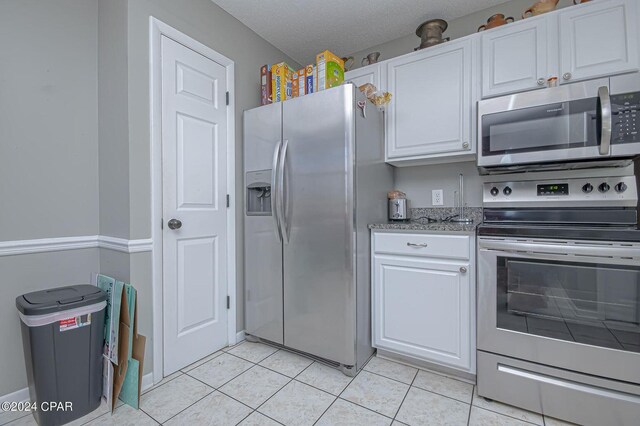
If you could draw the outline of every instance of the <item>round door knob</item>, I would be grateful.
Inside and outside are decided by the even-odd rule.
[[[586,183],[586,184],[582,186],[582,191],[585,193],[589,193],[593,191],[593,185],[589,184],[591,183]]]
[[[563,79],[566,80],[570,80],[572,78],[572,74],[568,72],[563,74]]]
[[[614,186],[615,191],[619,193],[620,193],[624,192],[627,188],[627,186],[624,182],[620,182]]]
[[[544,78],[540,78],[537,80],[537,84],[540,86],[544,86],[545,84],[545,80]]]
[[[467,268],[465,267],[460,267],[460,269],[459,269],[461,273],[465,273],[467,272]]]
[[[606,182],[603,182],[603,183],[599,185],[598,190],[603,193],[609,191],[610,187]]]
[[[499,193],[499,189],[497,187],[493,187],[490,191],[491,195],[493,196],[497,196]]]
[[[464,142],[463,145],[463,149],[467,149],[469,148],[469,144],[468,142]]]
[[[168,221],[168,227],[173,230],[181,228],[182,224],[183,223],[179,220],[174,218]]]

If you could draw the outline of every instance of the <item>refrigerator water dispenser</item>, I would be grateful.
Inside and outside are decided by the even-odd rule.
[[[246,177],[246,195],[247,199],[246,204],[246,214],[249,216],[271,216],[272,212],[271,205],[271,170],[262,170],[264,171],[247,172]]]

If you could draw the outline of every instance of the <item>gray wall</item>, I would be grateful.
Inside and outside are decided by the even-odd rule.
[[[0,0],[0,166],[0,241],[53,237],[98,234],[97,118],[97,0],[60,0],[55,2],[34,0]]]
[[[0,153],[0,241],[99,234],[98,164],[97,0],[58,0],[54,2],[37,0],[0,0]],[[15,307],[15,298],[26,292],[63,285],[89,282],[90,274],[99,268],[98,248],[81,250],[0,257],[0,325],[0,396],[26,387],[26,380],[19,321]]]
[[[235,196],[239,206],[236,213],[237,235],[237,269],[238,273],[237,302],[237,330],[244,330],[243,281],[243,223],[242,204],[243,184],[242,111],[260,105],[259,69],[262,64],[286,61],[293,66],[299,65],[209,0],[190,0],[187,8],[184,1],[179,2],[168,0],[130,0],[129,5],[128,27],[129,129],[130,178],[129,182],[131,211],[130,216],[130,238],[149,238],[151,234],[151,206],[149,110],[149,30],[148,26],[149,16],[153,16],[235,61],[236,143],[236,174],[237,190]],[[131,269],[139,272],[150,280],[151,257],[131,258]],[[151,308],[151,299],[141,299],[145,306],[140,311]],[[132,278],[138,287],[148,285]],[[151,353],[151,342],[146,351]],[[152,336],[149,329],[146,336]],[[151,362],[145,365],[146,371]]]
[[[129,239],[129,148],[128,115],[128,71],[127,48],[128,23],[127,0],[98,1],[98,105],[99,167],[100,235]]]

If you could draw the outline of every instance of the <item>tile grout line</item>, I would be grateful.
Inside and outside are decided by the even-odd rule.
[[[471,412],[473,408],[473,401],[475,393],[475,386],[476,388],[475,384],[472,389],[472,394],[471,403],[469,409],[468,417],[467,422],[467,426],[470,426],[470,422]]]
[[[477,406],[472,406],[472,408],[474,407],[480,410],[487,411],[496,414],[500,416],[505,417],[516,420],[523,423],[530,424],[528,425],[542,426],[532,422],[518,418],[515,417],[510,415],[505,414],[485,408]],[[543,424],[544,426],[544,417],[543,419]],[[513,406],[514,407],[520,409],[520,408]],[[538,413],[533,413],[536,414],[540,414]],[[529,410],[524,410],[527,411]]]
[[[216,389],[208,385],[205,385],[210,388],[211,388],[211,391],[206,394],[183,409],[179,411],[175,414],[163,422],[161,422],[143,409],[139,408],[140,412],[141,411],[159,424],[162,425],[180,414],[191,407],[210,395],[216,391]]]
[[[419,371],[416,371],[412,380],[404,396],[395,413],[393,417],[393,421],[395,421],[398,414],[401,408],[404,403],[409,392],[413,386],[413,382],[414,383]]]

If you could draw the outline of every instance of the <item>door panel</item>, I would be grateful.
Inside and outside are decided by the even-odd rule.
[[[306,352],[347,365],[355,365],[355,323],[354,234],[353,165],[353,85],[346,85],[288,101],[283,104],[283,137],[288,146],[285,162],[285,220],[289,238],[284,247],[284,291],[285,345]]]
[[[471,148],[470,134],[471,124],[472,44],[471,40],[463,40],[432,47],[414,55],[408,55],[387,61],[388,90],[393,96],[387,111],[387,159],[454,152],[468,152]]]
[[[561,54],[560,58],[560,83],[569,83],[573,81],[634,71],[638,71],[638,6],[636,0],[617,0],[594,3],[587,6],[568,9],[559,13]],[[596,30],[598,28],[603,29],[604,33]]]
[[[482,97],[488,97],[546,87],[546,80],[549,75],[548,64],[547,36],[549,21],[545,16],[518,23],[516,27],[508,26],[482,33]],[[539,84],[539,79],[543,79],[543,84]]]
[[[162,143],[163,165],[163,276],[164,372],[165,376],[223,347],[227,342],[227,314],[226,301],[227,291],[226,220],[226,130],[227,113],[225,100],[226,84],[226,68],[163,36],[161,41],[162,49]],[[175,218],[182,222],[180,229],[170,229],[166,222]]]
[[[282,265],[282,243],[277,233],[272,212],[267,215],[250,215],[245,207],[245,329],[246,333],[277,343],[283,344],[283,288]],[[247,177],[245,184],[245,200],[248,204],[249,190],[246,186],[252,183],[253,172],[264,171],[264,176],[261,180],[271,183],[274,152],[282,137],[282,103],[275,103],[244,112],[244,160]],[[269,202],[275,195],[275,191],[272,187]]]
[[[345,73],[345,81],[353,83],[357,88],[367,83],[373,84],[379,91],[383,90],[380,84],[380,76],[381,68],[379,64],[378,64],[360,68]]]
[[[461,272],[470,269],[467,263],[436,262],[428,260],[376,255],[374,261],[374,292],[373,315],[374,330],[373,343],[376,348],[386,349],[433,362],[467,370],[471,369],[470,336],[470,325],[471,300],[469,272]]]

